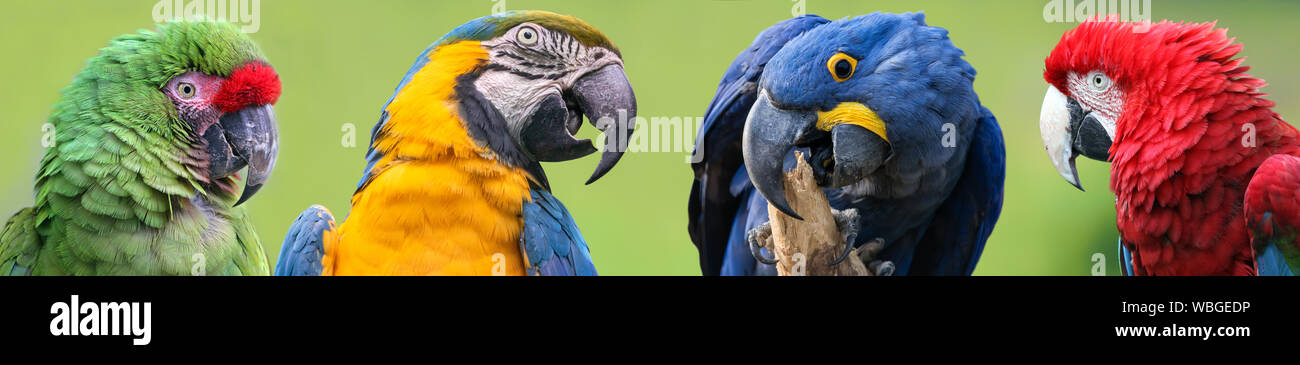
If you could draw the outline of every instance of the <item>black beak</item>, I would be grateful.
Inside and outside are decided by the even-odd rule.
[[[589,123],[604,132],[606,137],[601,160],[586,184],[591,184],[611,170],[621,158],[627,147],[627,143],[635,128],[634,120],[637,110],[635,95],[621,65],[609,65],[582,76],[563,97],[553,95],[544,99],[533,114],[529,123],[520,133],[520,141],[526,151],[539,161],[548,162],[566,161],[584,157],[597,151],[589,139],[579,140],[573,137],[581,123],[581,118],[584,113]]]
[[[1107,121],[1097,113],[1085,111],[1077,101],[1060,93],[1054,86],[1049,86],[1040,115],[1040,133],[1053,164],[1059,174],[1075,187],[1082,190],[1075,161],[1079,155],[1100,161],[1109,161],[1109,150],[1113,141],[1105,126],[1114,122]]]
[[[203,137],[206,141],[210,161],[209,176],[214,179],[223,178],[232,174],[247,166],[246,186],[240,198],[234,205],[237,206],[247,201],[264,185],[274,167],[278,151],[278,134],[275,116],[271,105],[249,106],[240,111],[223,115],[219,124],[208,128]]]
[[[520,139],[526,151],[538,161],[545,162],[556,162],[567,161],[587,156],[596,151],[589,139],[578,140],[572,134],[576,132],[576,128],[570,129],[567,124],[573,117],[569,112],[564,99],[558,95],[552,95],[547,97],[539,104],[537,110],[531,115],[531,120],[523,129],[520,134]]]
[[[782,109],[774,105],[766,91],[761,91],[746,121],[742,144],[745,165],[751,180],[759,192],[781,212],[797,219],[802,219],[789,205],[785,195],[784,182],[785,157],[793,148],[810,147],[809,161],[819,186],[831,188],[840,187],[859,182],[878,169],[887,161],[891,151],[889,143],[877,133],[855,124],[835,124],[836,120],[825,121],[834,126],[827,131],[818,128],[820,115],[814,111]]]

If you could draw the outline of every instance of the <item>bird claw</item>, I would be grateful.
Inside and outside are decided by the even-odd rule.
[[[837,227],[842,236],[845,248],[843,252],[836,259],[831,262],[830,266],[837,265],[845,260],[851,254],[856,253],[869,270],[877,276],[892,276],[896,268],[892,261],[876,260],[875,256],[884,249],[884,238],[877,238],[859,248],[854,248],[854,243],[859,232],[859,212],[855,209],[847,209],[845,210],[832,210],[832,214],[835,219]],[[747,232],[746,237],[747,244],[753,257],[759,262],[768,265],[774,265],[779,262],[779,258],[763,256],[762,248],[772,248],[772,229],[769,221],[753,228]]]
[[[768,265],[773,265],[777,264],[779,260],[775,257],[769,258],[763,255],[761,248],[766,247],[770,247],[771,239],[771,227],[770,222],[765,222],[747,232],[746,239],[749,248],[754,258],[759,262]]]
[[[845,242],[845,248],[841,254],[831,262],[830,262],[828,266],[834,266],[839,264],[845,260],[854,250],[852,243]]]
[[[835,221],[837,228],[841,234],[844,244],[844,249],[842,253],[828,265],[833,266],[840,264],[854,251],[856,238],[860,229],[858,209],[832,210],[832,215]]]

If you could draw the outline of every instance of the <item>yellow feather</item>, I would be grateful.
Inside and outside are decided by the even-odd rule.
[[[328,275],[491,275],[495,265],[503,265],[505,274],[522,275],[525,271],[519,240],[522,223],[522,204],[530,197],[526,171],[504,165],[496,160],[493,153],[470,138],[454,101],[455,78],[483,64],[489,55],[477,42],[465,41],[441,46],[430,53],[429,61],[398,93],[386,110],[390,114],[382,138],[374,144],[385,155],[375,166],[368,186],[354,195],[352,211],[345,222],[325,237],[324,273]],[[494,261],[494,255],[505,259]]]

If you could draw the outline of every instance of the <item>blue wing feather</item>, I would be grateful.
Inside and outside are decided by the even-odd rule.
[[[524,204],[524,224],[521,240],[522,251],[526,253],[529,264],[528,274],[546,276],[597,276],[590,254],[590,250],[568,210],[555,197],[545,190],[531,190],[532,201]]]
[[[1269,244],[1264,249],[1256,258],[1259,276],[1294,276],[1293,271],[1286,260],[1283,254],[1276,244]]]
[[[1122,261],[1121,265],[1122,273],[1121,271],[1122,276],[1133,276],[1132,258],[1131,254],[1128,249],[1124,246],[1122,236],[1119,240],[1119,249],[1120,257]]]
[[[738,190],[736,195],[740,197],[742,203],[737,212],[731,227],[731,234],[728,239],[720,274],[726,276],[777,276],[776,266],[760,263],[753,257],[746,240],[746,233],[769,220],[767,206],[767,202],[748,180],[747,172],[742,168],[737,174],[738,178],[744,178],[744,185],[737,185]],[[761,248],[762,254],[768,257],[773,257],[773,252],[767,248]]]
[[[755,195],[745,188],[731,189],[739,170],[744,172],[740,144],[745,119],[757,96],[757,85],[767,61],[791,39],[829,21],[813,14],[801,17],[783,21],[761,32],[750,46],[738,55],[725,73],[697,134],[695,155],[704,157],[693,165],[695,178],[688,204],[689,230],[692,241],[699,248],[701,269],[705,275],[719,275],[734,255],[728,253],[737,242],[743,243],[743,232],[738,235],[731,226],[739,223],[739,217],[757,212],[744,210]],[[767,217],[765,204],[760,215]]]
[[[328,210],[319,205],[315,205],[300,214],[290,228],[284,240],[274,272],[275,276],[319,276],[322,271],[322,258],[324,253],[323,240],[324,232],[333,230],[335,226],[335,219]]]
[[[953,191],[936,212],[917,249],[913,253],[910,269],[904,270],[900,266],[900,272],[927,275],[971,275],[999,216],[1003,202],[1005,173],[1005,149],[1001,131],[994,116],[988,109],[981,107],[982,116],[976,128],[961,177]]]

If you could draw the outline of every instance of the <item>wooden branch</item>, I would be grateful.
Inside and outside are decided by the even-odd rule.
[[[769,203],[768,209],[772,232],[773,253],[779,261],[777,267],[779,275],[840,276],[867,276],[872,275],[854,250],[847,258],[835,266],[828,265],[843,252],[845,243],[837,226],[827,198],[816,182],[811,168],[800,151],[796,151],[797,169],[784,174],[785,195],[791,207],[803,217],[802,221],[786,215]]]

